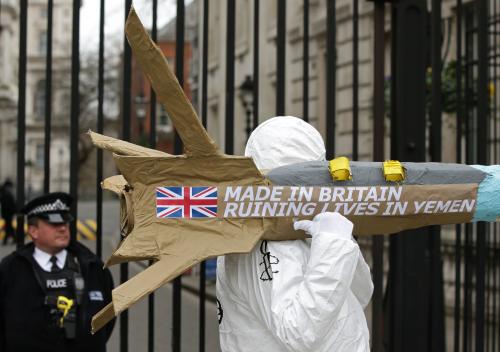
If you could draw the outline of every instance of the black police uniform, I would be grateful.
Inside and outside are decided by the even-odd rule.
[[[64,268],[48,272],[44,271],[33,258],[34,244],[30,243],[4,258],[0,264],[0,351],[32,352],[43,351],[59,352],[68,351],[88,351],[97,352],[106,351],[106,343],[112,331],[114,323],[109,324],[94,335],[90,334],[92,316],[110,302],[113,283],[109,269],[103,269],[103,263],[88,248],[73,240],[67,248],[67,257]],[[46,220],[50,218],[56,222],[67,221],[70,198],[66,198],[57,193],[56,202],[52,196],[42,200],[48,204],[54,204],[60,210],[51,210],[42,202],[24,211],[29,215],[29,209],[42,209],[35,215]],[[73,306],[63,318],[63,309],[56,304],[61,297]]]

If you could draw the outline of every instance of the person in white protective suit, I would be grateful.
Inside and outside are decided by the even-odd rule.
[[[279,241],[262,241],[248,254],[235,254],[219,257],[217,264],[217,293],[219,309],[219,327],[221,350],[230,352],[331,351],[339,352],[369,351],[369,332],[364,312],[373,292],[370,270],[352,236],[353,223],[338,213],[323,213],[315,216],[313,221],[304,220],[295,222],[294,228],[304,230],[311,236],[311,240]],[[251,135],[246,146],[245,155],[252,157],[259,170],[268,170],[284,165],[307,161],[325,160],[324,142],[316,129],[298,118],[281,116],[270,119],[259,125]]]

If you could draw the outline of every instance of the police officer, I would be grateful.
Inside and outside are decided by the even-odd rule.
[[[114,324],[108,324],[105,328],[94,335],[90,334],[91,328],[90,324],[92,316],[110,302],[113,283],[109,270],[103,268],[103,264],[88,248],[77,242],[70,239],[69,224],[73,219],[69,212],[72,199],[70,195],[58,192],[41,196],[27,203],[21,211],[27,216],[28,232],[33,241],[3,259],[0,265],[0,351],[41,351],[87,351],[98,352],[106,350],[106,342],[110,335]]]

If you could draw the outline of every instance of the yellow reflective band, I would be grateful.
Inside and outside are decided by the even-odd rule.
[[[85,222],[77,220],[77,228],[78,234],[82,236],[86,239],[89,240],[96,240],[95,230],[94,228],[93,230],[91,226],[89,226],[89,222],[94,221],[89,219]]]
[[[401,163],[399,161],[393,160],[388,160],[383,163],[383,165],[384,177],[386,181],[395,182],[399,182],[404,180],[406,175],[405,174],[405,170]]]
[[[57,309],[58,309],[63,312],[63,316],[60,319],[59,324],[60,322],[60,327],[63,327],[64,319],[72,307],[75,301],[64,296],[58,296],[57,299]]]
[[[345,157],[339,157],[334,159],[329,162],[329,168],[332,178],[336,181],[341,181],[352,180],[352,176],[349,161],[349,159]]]

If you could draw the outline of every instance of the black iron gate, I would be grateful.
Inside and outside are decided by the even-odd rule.
[[[499,124],[500,10],[499,0],[448,1],[426,0],[373,0],[368,15],[373,19],[373,126],[373,159],[380,160],[390,157],[408,161],[441,161],[443,110],[455,114],[456,161],[460,163],[500,164]],[[372,237],[372,268],[375,290],[372,302],[372,351],[498,351],[500,334],[499,248],[497,224],[456,225],[453,244],[441,242],[441,228],[434,227],[391,236],[388,250],[383,236]],[[326,15],[326,132],[327,157],[335,156],[337,97],[337,9],[340,4],[348,3],[352,22],[352,159],[357,161],[359,152],[359,7],[369,2],[362,0],[342,1],[327,0],[315,2],[314,6],[324,6]],[[19,51],[17,167],[17,197],[20,206],[25,202],[26,97],[28,0],[19,0]],[[73,0],[71,81],[70,148],[71,152],[70,193],[78,200],[79,157],[78,152],[80,51],[79,46],[80,0]],[[225,152],[231,154],[234,150],[235,129],[235,92],[235,20],[240,2],[233,0],[220,1],[227,14],[225,60],[225,108]],[[276,115],[286,115],[287,4],[286,0],[276,0]],[[47,0],[47,31],[45,91],[45,132],[44,191],[49,192],[50,168],[53,0]],[[132,57],[130,48],[124,39],[123,51],[121,139],[131,140],[132,112]],[[199,2],[202,31],[200,115],[206,127],[208,112],[207,104],[209,11],[214,2],[195,0]],[[303,92],[302,96],[303,118],[307,121],[310,115],[309,89],[310,73],[309,55],[310,1],[304,0],[302,5],[303,31]],[[100,0],[100,24],[97,92],[98,96],[96,131],[102,133],[104,129],[104,51],[105,0]],[[446,316],[442,252],[451,248],[454,258],[453,333],[447,337],[450,323],[445,324]],[[260,115],[259,68],[260,24],[258,15],[253,17],[253,95],[251,128],[257,125]],[[177,0],[175,70],[180,83],[184,85],[185,2]],[[99,184],[103,177],[103,156],[100,149],[97,153],[96,176],[97,255],[102,256],[102,193]],[[172,351],[181,351],[181,277],[174,281]],[[199,351],[205,351],[205,267],[202,263],[200,273],[199,312]],[[157,114],[154,92],[150,92],[148,147],[156,148]],[[154,351],[155,297],[151,295],[148,302],[148,351]],[[120,351],[128,351],[128,315],[126,311],[120,315]],[[389,32],[391,40],[391,87],[386,89],[385,40]],[[391,151],[384,150],[386,109],[391,115]],[[152,0],[152,38],[157,39],[158,0]],[[452,4],[453,21],[447,22],[442,19],[442,6]],[[443,55],[450,40],[455,44],[455,60]],[[23,217],[18,217],[18,245],[24,242]],[[121,264],[120,277],[122,282],[128,279],[128,264]],[[388,286],[384,288],[384,264],[390,262]],[[182,146],[176,136],[173,151],[181,154]],[[254,13],[261,13],[260,0],[253,0]],[[124,0],[125,14],[129,11],[133,1]],[[389,88],[391,97],[389,106],[384,95]],[[386,16],[392,12],[388,33]],[[76,201],[71,212],[77,217]]]

